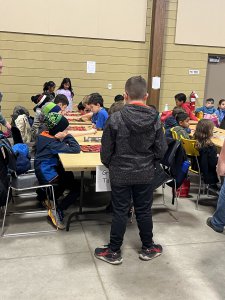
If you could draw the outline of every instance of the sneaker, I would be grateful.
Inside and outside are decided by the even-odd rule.
[[[142,248],[141,253],[140,251],[139,258],[142,260],[147,261],[152,259],[161,255],[163,250],[161,245],[157,244],[152,244],[151,247],[147,248]]]
[[[104,246],[104,248],[96,248],[94,253],[95,257],[111,264],[116,265],[121,264],[123,260],[121,256],[121,251],[113,252],[108,246]]]
[[[206,224],[210,227],[215,231],[219,233],[222,233],[223,231],[223,229],[219,229],[214,226],[211,221],[212,219],[212,217],[209,217],[208,219],[207,217]]]
[[[59,212],[59,211],[58,209],[55,213],[55,210],[53,210],[49,209],[48,212],[48,216],[47,218],[50,223],[55,227],[58,229],[62,230],[65,229],[65,225],[64,225],[62,217]]]

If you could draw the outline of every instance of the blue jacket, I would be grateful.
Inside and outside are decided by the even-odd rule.
[[[219,120],[219,123],[221,123],[225,116],[225,110],[222,110],[218,108],[215,113],[217,116]]]
[[[206,106],[202,106],[202,107],[196,109],[195,112],[203,112],[205,114],[214,114],[216,112],[216,108],[214,107],[207,108]]]
[[[36,176],[41,184],[45,184],[50,182],[59,176],[57,169],[61,167],[60,166],[58,155],[60,153],[80,153],[80,146],[76,140],[70,135],[68,135],[61,141],[52,136],[47,133],[49,132],[44,131],[37,137],[36,152],[34,164]]]

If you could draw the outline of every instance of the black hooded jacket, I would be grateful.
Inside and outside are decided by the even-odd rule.
[[[154,176],[154,170],[155,162],[160,160],[164,156],[167,146],[164,134],[159,120],[157,111],[145,105],[127,104],[122,110],[111,115],[106,123],[102,139],[101,160],[104,165],[109,168],[111,184],[118,185],[147,184],[151,182]]]

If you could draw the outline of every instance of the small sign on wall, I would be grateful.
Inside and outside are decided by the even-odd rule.
[[[96,73],[96,62],[94,61],[87,61],[87,73],[92,74]]]
[[[200,74],[200,70],[194,69],[196,70],[193,70],[189,69],[189,75],[199,75]]]
[[[111,187],[110,183],[109,172],[108,168],[104,167],[106,166],[100,165],[102,166],[96,166],[96,192],[104,192],[111,191]]]

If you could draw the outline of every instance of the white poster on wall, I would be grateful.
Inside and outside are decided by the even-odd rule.
[[[96,73],[96,62],[94,61],[87,61],[87,73],[93,74]]]
[[[111,191],[111,188],[109,175],[109,171],[105,166],[101,165],[102,166],[96,166],[96,192],[104,192]]]

